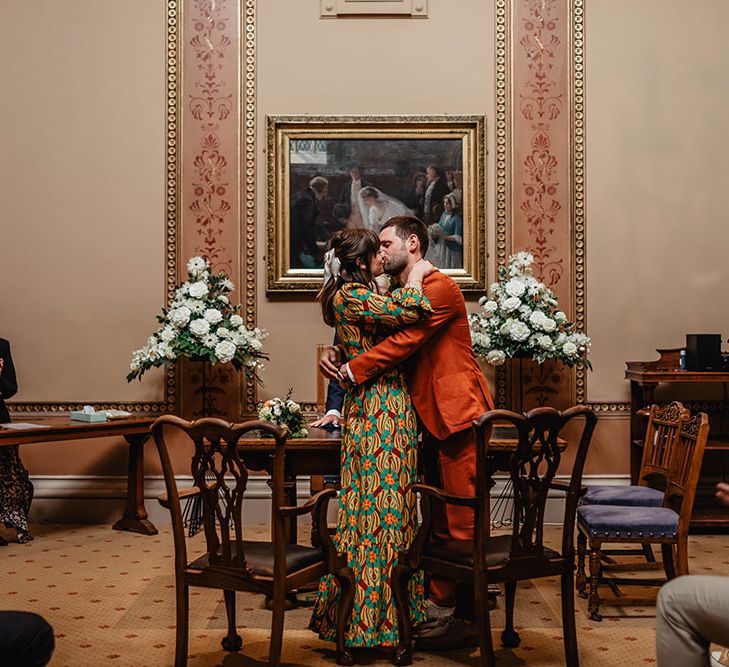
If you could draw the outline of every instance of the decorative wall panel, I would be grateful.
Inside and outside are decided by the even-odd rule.
[[[208,258],[214,271],[225,271],[237,285],[232,299],[245,300],[240,257],[240,161],[239,157],[240,125],[240,9],[237,0],[185,0],[183,47],[184,74],[182,96],[182,110],[184,126],[181,213],[182,225],[179,279],[186,278],[185,265],[190,256],[201,255]],[[240,414],[240,375],[229,365],[213,366],[207,383],[210,388],[210,409],[213,416],[235,417]],[[184,381],[181,404],[182,413],[187,416],[201,416],[201,364],[184,360],[182,370]]]
[[[572,6],[565,0],[511,0],[497,3],[496,47],[497,51],[497,258],[500,265],[506,264],[508,254],[527,249],[535,258],[536,276],[555,292],[564,311],[584,328],[584,300],[575,294],[575,232],[572,202],[573,184],[572,139],[574,110],[571,102],[572,62]],[[525,409],[544,404],[567,406],[575,401],[573,373],[560,363],[549,362],[542,364],[525,363],[514,369],[501,369],[497,376],[497,404],[502,405],[519,405]],[[521,381],[515,376],[522,372]],[[520,399],[515,392],[524,393]]]

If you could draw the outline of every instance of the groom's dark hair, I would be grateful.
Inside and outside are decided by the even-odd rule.
[[[400,238],[404,240],[408,239],[411,235],[416,235],[419,241],[421,256],[425,258],[429,245],[429,238],[427,228],[421,220],[413,216],[397,216],[391,218],[384,224],[382,229],[394,226],[396,235]]]

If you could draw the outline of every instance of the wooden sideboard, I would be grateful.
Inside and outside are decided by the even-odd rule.
[[[681,348],[657,351],[661,357],[656,361],[642,362],[627,362],[625,377],[631,384],[630,447],[631,483],[637,483],[641,461],[646,422],[638,412],[654,403],[656,387],[660,384],[671,384],[675,383],[698,384],[714,383],[723,385],[723,410],[725,419],[729,410],[729,372],[710,372],[681,370],[679,363]],[[700,480],[695,502],[691,526],[695,529],[729,529],[729,508],[723,507],[714,497],[712,487],[703,487]],[[702,476],[710,469],[713,474],[723,474],[725,479],[729,474],[729,443],[729,434],[721,430],[724,419],[717,420],[714,415],[709,415],[712,431],[706,450]]]

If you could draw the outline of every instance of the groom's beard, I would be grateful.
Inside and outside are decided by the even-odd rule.
[[[407,255],[399,255],[383,260],[383,266],[384,272],[388,275],[395,277],[403,271],[407,265],[408,261]]]

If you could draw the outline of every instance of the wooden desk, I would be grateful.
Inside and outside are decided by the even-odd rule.
[[[67,417],[57,417],[23,418],[29,423],[44,425],[48,428],[18,430],[14,429],[0,429],[0,446],[27,445],[35,443],[63,443],[82,439],[123,436],[129,445],[127,484],[127,502],[122,518],[113,525],[114,530],[126,530],[153,536],[159,532],[149,520],[144,504],[144,473],[143,464],[144,458],[143,447],[150,434],[148,430],[157,417],[135,417],[94,424],[72,421]]]
[[[630,449],[630,461],[631,483],[636,484],[640,469],[645,431],[647,424],[638,414],[639,410],[647,408],[654,403],[655,390],[659,384],[687,383],[692,384],[720,383],[724,385],[724,398],[725,408],[729,408],[727,397],[727,385],[729,381],[729,372],[689,371],[679,369],[680,348],[657,350],[660,356],[657,361],[643,362],[626,362],[625,378],[631,382]],[[710,495],[702,495],[697,491],[696,499],[690,528],[729,528],[729,512],[716,501],[712,489]],[[729,452],[729,438],[726,433],[714,433],[710,438],[706,448],[706,454],[710,457],[717,452]]]

